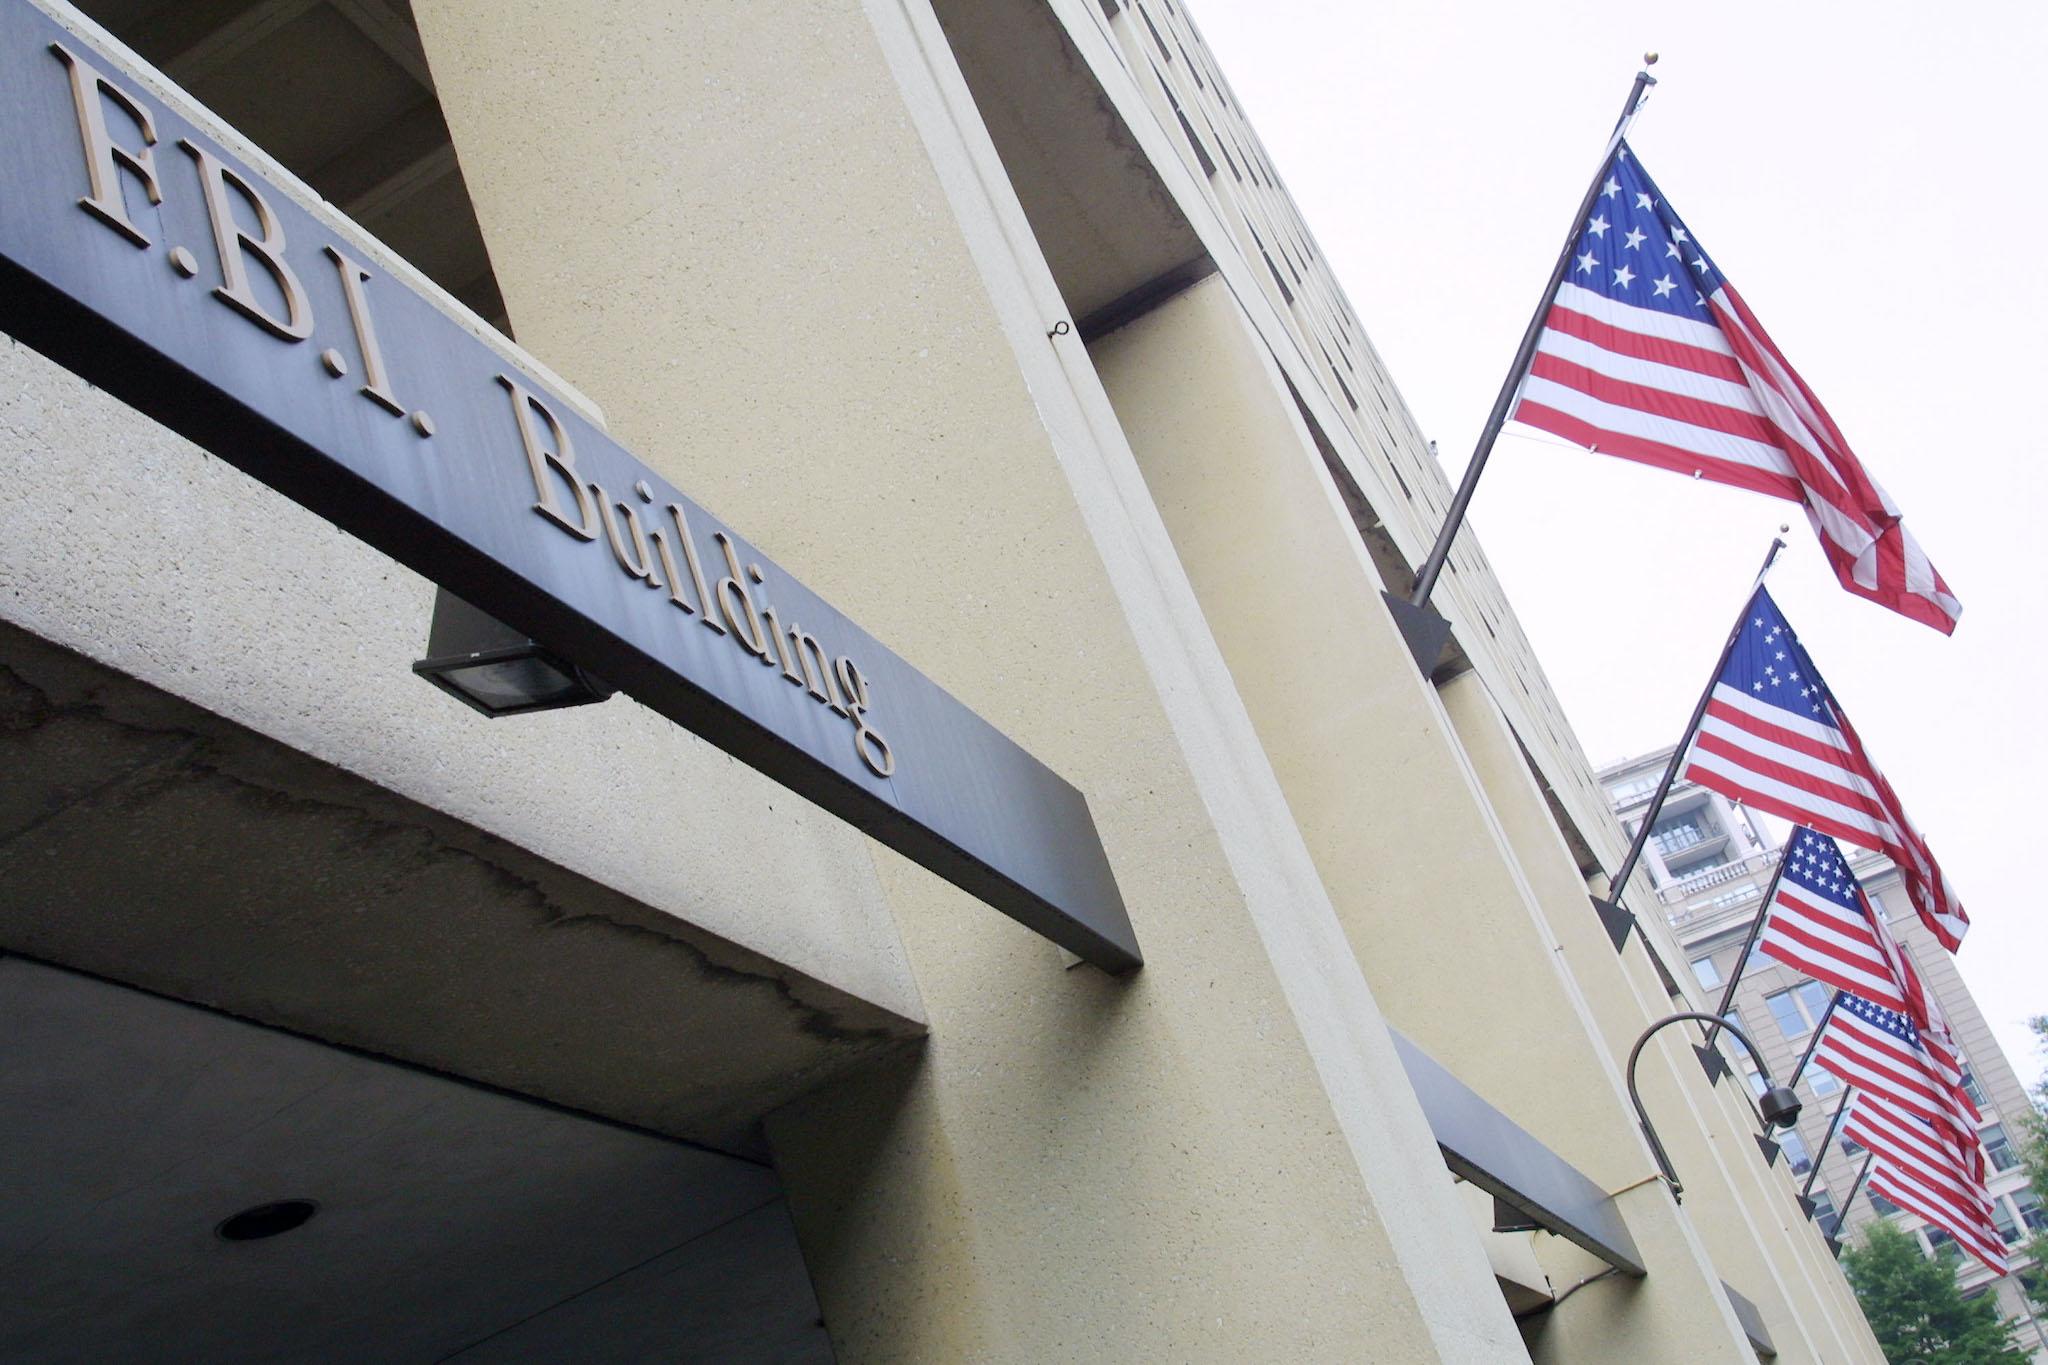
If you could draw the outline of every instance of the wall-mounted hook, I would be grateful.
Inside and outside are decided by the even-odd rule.
[[[1072,329],[1067,321],[1062,320],[1054,324],[1047,334],[1048,338],[1055,337],[1069,334]]]

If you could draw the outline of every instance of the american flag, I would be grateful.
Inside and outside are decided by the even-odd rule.
[[[1912,972],[1888,941],[1889,934],[1867,900],[1834,839],[1809,829],[1796,826],[1783,851],[1784,867],[1757,944],[1766,955],[1824,983],[1908,1015],[1923,1027],[1927,1022],[1925,995],[1915,978],[1902,980],[1901,966]]]
[[[1980,1175],[1972,1175],[1973,1164],[1930,1125],[1878,1095],[1856,1095],[1842,1132],[1877,1155],[1869,1186],[1898,1206],[1949,1232],[1959,1245],[1999,1275],[2008,1271],[2004,1244],[1991,1212],[1990,1196]]]
[[[1946,1038],[1918,1029],[1906,1015],[1843,992],[1838,992],[1812,1060],[1843,1083],[1881,1099],[1927,1123],[1967,1157],[1969,1174],[1978,1184],[1984,1179],[1983,1158],[1975,1137],[1981,1116],[1963,1088],[1961,1062]]]
[[[1759,587],[1749,604],[1735,643],[1712,692],[1683,775],[1736,800],[1889,857],[1899,866],[1909,899],[1927,927],[1951,952],[1957,948],[1970,922],[1923,839],[1908,820],[1897,797],[1766,590]]]
[[[1554,298],[1511,418],[1598,451],[1802,503],[1843,587],[1946,633],[1952,632],[1961,607],[1905,527],[1895,506],[1859,463],[1835,425],[1622,142]]]

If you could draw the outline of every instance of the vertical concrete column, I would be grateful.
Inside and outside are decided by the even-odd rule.
[[[1819,1234],[1798,1215],[1785,1168],[1766,1169],[1753,1140],[1757,1127],[1732,1078],[1710,1087],[1690,1046],[1700,1035],[1691,1026],[1671,1025],[1643,1052],[1638,1085],[1686,1186],[1684,1210],[1699,1231],[1719,1275],[1756,1304],[1784,1361],[1874,1359],[1875,1344],[1839,1271],[1827,1257]],[[1611,1056],[1622,1061],[1650,1023],[1690,1004],[1667,995],[1647,952],[1646,934],[1663,935],[1655,919],[1618,955],[1589,905],[1582,877],[1502,711],[1477,672],[1466,672],[1438,689],[1444,708],[1535,895],[1540,912]],[[1653,892],[1630,898],[1642,919],[1659,913]]]
[[[1129,981],[1066,968],[1053,947],[917,868],[877,849],[874,869],[899,923],[932,1027],[923,1056],[783,1111],[768,1130],[839,1359],[1510,1359],[1520,1346],[1470,1235],[1451,1231],[1456,1199],[1376,1193],[1443,1174],[1411,1095],[1347,1095],[1347,1115],[1376,1103],[1391,1116],[1363,1168],[1255,925],[1244,857],[1256,831],[1220,827],[1199,792],[1215,755],[1185,749],[1085,514],[1044,425],[869,17],[855,0],[768,0],[746,5],[417,0],[421,37],[518,337],[605,407],[613,432],[910,660],[1070,779],[1089,796],[1148,961]],[[1361,1025],[1378,1027],[1361,982]]]
[[[1356,953],[1389,1020],[1503,1111],[1623,1200],[1631,1229],[1652,1269],[1647,1281],[1618,1290],[1602,1329],[1611,1348],[1644,1360],[1747,1359],[1749,1352],[1693,1228],[1659,1186],[1597,1025],[1545,929],[1536,899],[1431,687],[1420,677],[1379,598],[1380,585],[1278,375],[1221,279],[1208,279],[1090,346],[1098,369]]]

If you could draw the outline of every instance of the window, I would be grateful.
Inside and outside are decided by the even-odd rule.
[[[1923,1229],[1928,1249],[1927,1253],[1930,1258],[1952,1263],[1962,1260],[1962,1251],[1950,1234],[1941,1228],[1930,1226]]]
[[[2000,1236],[2007,1245],[2018,1243],[2024,1236],[2018,1219],[2003,1199],[1993,1199],[1992,1204],[1993,1215]]]
[[[1872,1191],[1867,1195],[1873,1210],[1881,1216],[1889,1217],[1899,1212],[1898,1207],[1876,1192]]]
[[[1810,1088],[1816,1097],[1832,1096],[1840,1091],[1840,1084],[1831,1074],[1816,1066],[1809,1068],[1808,1077]]]
[[[1866,1150],[1858,1143],[1844,1133],[1839,1138],[1840,1149],[1844,1155],[1855,1156],[1862,1153]]]
[[[1994,1123],[1981,1130],[1980,1137],[1992,1167],[1999,1172],[2010,1170],[2019,1164],[2019,1160],[2001,1124]]]
[[[1660,777],[1640,777],[1618,785],[1611,789],[1611,799],[1616,806],[1626,806],[1654,792],[1660,781]]]
[[[1783,1037],[1788,1040],[1796,1040],[1809,1034],[1826,1012],[1830,997],[1826,987],[1809,979],[1789,990],[1773,993],[1765,998]]]
[[[1987,1103],[1972,1069],[1966,1063],[1962,1069],[1962,1085],[1972,1102],[1981,1108]]]
[[[1796,1174],[1805,1175],[1812,1167],[1811,1156],[1803,1140],[1796,1131],[1787,1128],[1776,1135],[1776,1140],[1787,1159],[1791,1170]]]
[[[2044,1210],[2040,1197],[2031,1189],[2023,1188],[2009,1195],[2012,1203],[2022,1222],[2030,1229],[2037,1231],[2048,1230],[2048,1210]]]
[[[1707,956],[1691,960],[1690,965],[1697,981],[1703,989],[1712,989],[1722,985],[1722,978],[1712,958]]]
[[[1652,839],[1658,850],[1667,860],[1691,848],[1719,836],[1720,832],[1714,825],[1705,807],[1697,807],[1692,810],[1665,816],[1652,829]]]
[[[1815,1206],[1814,1221],[1824,1236],[1834,1236],[1840,1219],[1828,1190],[1816,1190],[1811,1197]]]

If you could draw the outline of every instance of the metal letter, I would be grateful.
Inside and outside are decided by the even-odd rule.
[[[394,415],[403,416],[407,410],[391,390],[372,321],[363,283],[372,277],[366,269],[330,244],[324,249],[339,269],[346,302],[364,365],[366,382],[359,392],[381,405]]]
[[[596,539],[596,513],[589,494],[576,471],[573,447],[566,431],[551,410],[508,375],[501,373],[496,379],[509,390],[524,449],[534,481],[537,499],[534,510],[585,541]],[[578,518],[572,522],[564,513],[548,470],[551,465],[567,480],[577,503]],[[553,436],[554,450],[544,447],[533,425],[532,413],[538,411]]]
[[[88,167],[91,193],[77,203],[140,247],[148,248],[152,241],[128,217],[119,167],[124,166],[140,178],[151,205],[162,204],[163,198],[156,174],[152,148],[158,139],[151,116],[135,99],[63,45],[53,42],[49,48],[66,64]],[[102,91],[132,116],[142,135],[143,147],[133,151],[114,145],[106,129],[100,97]]]
[[[285,233],[273,210],[250,183],[203,148],[184,138],[178,143],[197,161],[224,282],[214,290],[216,296],[277,336],[294,342],[308,338],[314,324],[302,285],[283,257]],[[270,275],[284,296],[287,318],[275,318],[250,289],[244,254],[254,257]],[[227,189],[229,183],[256,211],[261,238],[251,237],[234,219]]]

